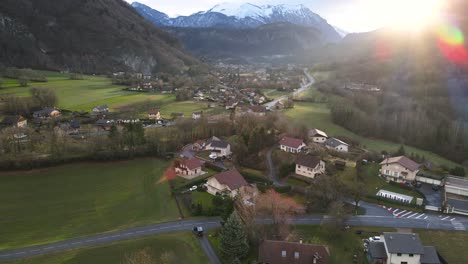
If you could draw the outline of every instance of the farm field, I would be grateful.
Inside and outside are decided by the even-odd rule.
[[[70,251],[63,253],[52,254],[24,260],[5,262],[5,264],[40,264],[44,263],[53,264],[84,263],[89,263],[112,264],[118,263],[129,264],[134,262],[126,261],[126,259],[137,254],[141,254],[145,253],[150,257],[151,263],[192,263],[197,264],[208,263],[208,260],[204,254],[195,236],[187,231],[180,233],[166,234],[158,235],[157,237],[119,242],[107,245]]]
[[[153,223],[163,222],[178,219],[179,213],[175,201],[171,195],[168,183],[157,183],[168,166],[168,162],[149,158],[129,161],[102,163],[80,163],[38,170],[21,172],[8,172],[0,173],[0,199],[2,203],[0,210],[0,249],[7,249],[51,242],[76,237]]]
[[[178,112],[183,113],[187,117],[191,117],[191,113],[195,111],[213,111],[213,109],[208,109],[207,104],[189,101],[181,102],[176,102],[175,95],[171,94],[149,93],[140,93],[128,91],[124,91],[125,86],[114,85],[109,78],[100,76],[84,76],[84,80],[70,80],[68,75],[52,72],[44,72],[48,79],[48,82],[31,82],[28,87],[20,87],[17,81],[12,79],[5,79],[4,88],[0,89],[0,97],[9,95],[22,96],[30,96],[29,87],[46,87],[54,90],[58,98],[58,107],[66,110],[90,112],[96,106],[105,104],[109,105],[111,112],[119,111],[126,112],[137,112],[140,118],[146,117],[146,112],[152,108],[157,108],[161,110],[163,117],[170,118],[172,113]]]
[[[317,128],[325,131],[330,136],[338,137],[343,136],[358,140],[365,149],[380,152],[384,150],[388,152],[396,152],[400,146],[399,144],[383,140],[367,138],[360,136],[340,126],[333,123],[331,119],[331,114],[329,109],[326,104],[320,103],[295,103],[294,108],[285,111],[286,116],[290,117],[296,123],[305,125],[309,128]],[[406,152],[418,154],[438,164],[453,167],[457,166],[457,164],[438,155],[433,153],[409,146],[405,146]]]

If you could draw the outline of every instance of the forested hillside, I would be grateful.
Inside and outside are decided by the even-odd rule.
[[[453,12],[458,22],[428,29],[424,31],[407,31],[383,30],[362,34],[349,35],[339,47],[332,47],[327,54],[334,62],[317,64],[314,70],[328,72],[327,77],[317,84],[319,89],[334,95],[330,105],[334,122],[364,136],[381,138],[430,150],[456,161],[467,164],[468,158],[468,58],[466,44],[463,40],[463,35],[467,35],[464,14]]]
[[[99,73],[124,70],[151,71],[161,70],[179,72],[198,61],[180,50],[177,40],[165,32],[157,28],[138,14],[132,7],[122,0],[1,0],[0,5],[0,63],[6,66],[28,67],[46,69],[79,71],[87,73]]]

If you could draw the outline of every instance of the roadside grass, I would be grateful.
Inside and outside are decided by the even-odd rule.
[[[201,204],[203,209],[203,210],[208,211],[213,207],[213,198],[214,196],[206,192],[204,192],[194,191],[196,192],[192,192],[192,200],[194,204]]]
[[[293,177],[287,177],[286,179],[286,183],[288,183],[288,184],[293,186],[304,187],[304,188],[310,186],[310,184],[304,181],[302,181]]]
[[[127,263],[137,263],[135,262],[127,262],[126,258],[140,252],[148,253],[153,259],[152,263],[186,263],[203,264],[209,262],[195,236],[189,232],[179,232],[181,233],[163,234],[151,238],[147,238],[114,243],[107,245],[68,251],[64,253],[56,253],[28,259],[15,261],[5,262],[7,264],[38,264],[42,263],[55,264],[82,263],[95,263],[104,264]]]
[[[242,174],[243,173],[249,174],[257,177],[265,178],[268,178],[265,172],[264,172],[260,170],[250,168],[246,167],[240,167],[239,170]]]
[[[441,256],[449,263],[466,263],[468,256],[468,252],[466,249],[466,243],[468,240],[468,232],[443,231],[416,230],[425,246],[434,246]]]
[[[0,173],[0,199],[2,203],[0,210],[0,249],[8,249],[46,243],[66,239],[148,224],[168,221],[178,219],[179,213],[167,182],[157,183],[168,165],[166,161],[148,158],[121,162],[97,163],[79,163],[32,171]]]
[[[296,124],[305,125],[309,128],[317,128],[325,131],[328,135],[338,137],[343,136],[351,138],[360,142],[362,147],[368,150],[380,152],[384,150],[390,153],[397,151],[401,144],[398,144],[383,140],[367,138],[360,136],[332,122],[330,110],[326,104],[320,103],[295,103],[294,109],[289,109],[285,111],[286,116],[292,119]],[[460,166],[460,165],[431,152],[422,150],[417,148],[405,145],[406,153],[414,153],[424,157],[440,165],[445,165],[451,167]]]
[[[270,99],[276,100],[277,99],[282,97],[283,96],[288,95],[291,93],[288,91],[279,91],[275,89],[262,89],[263,94]]]

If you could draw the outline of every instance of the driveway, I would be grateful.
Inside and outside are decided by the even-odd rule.
[[[211,264],[222,264],[214,249],[209,241],[206,236],[205,234],[203,237],[199,238],[199,241],[203,250],[210,261]]]
[[[268,150],[266,154],[267,164],[269,172],[268,175],[269,179],[272,181],[275,186],[285,186],[285,184],[279,181],[277,173],[276,168],[272,159],[272,152],[279,147],[276,145],[275,145]]]
[[[438,190],[439,191],[434,191],[431,184],[423,183],[422,182],[422,186],[417,189],[422,192],[426,199],[428,205],[437,207],[441,207],[442,205],[443,200],[442,195],[442,189]]]

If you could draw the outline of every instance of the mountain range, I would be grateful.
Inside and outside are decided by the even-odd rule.
[[[295,5],[287,4],[258,6],[253,4],[247,3],[241,4],[225,3],[219,4],[208,10],[196,13],[189,16],[180,16],[175,18],[171,18],[166,14],[140,3],[135,2],[131,4],[141,15],[157,25],[166,27],[215,28],[255,28],[263,25],[286,22],[297,25],[316,28],[321,34],[324,40],[328,42],[336,42],[340,40],[341,36],[325,19],[314,13],[304,5]]]
[[[189,16],[182,16],[171,18],[166,14],[138,2],[134,2],[132,6],[144,17],[156,25],[163,28],[179,39],[185,48],[195,54],[212,58],[221,59],[236,57],[257,57],[262,56],[279,57],[290,56],[294,57],[328,43],[335,43],[340,41],[345,33],[334,28],[324,19],[303,5],[293,5],[287,4],[258,6],[249,3],[239,4],[221,3],[208,10],[196,13]]]
[[[141,16],[128,4],[122,0],[39,0],[1,0],[0,5],[0,64],[5,66],[28,67],[42,69],[79,71],[85,73],[101,73],[132,70],[139,71],[155,71],[162,70],[172,72],[180,72],[200,62],[182,50],[178,40],[165,31],[159,29]]]

